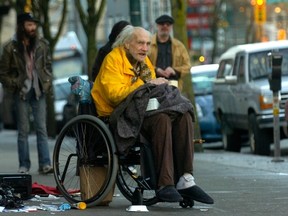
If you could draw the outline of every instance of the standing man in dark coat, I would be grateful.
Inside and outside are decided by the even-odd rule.
[[[189,73],[191,68],[190,57],[188,52],[183,43],[177,39],[171,36],[173,28],[174,21],[173,17],[165,14],[157,18],[155,22],[157,25],[157,32],[153,35],[151,43],[151,50],[149,54],[150,59],[155,68],[156,76],[159,77],[163,77],[169,80],[181,90],[183,86],[182,80],[180,78],[185,74]]]
[[[28,173],[31,167],[29,151],[28,138],[30,127],[30,110],[32,110],[33,117],[37,138],[38,162],[38,169],[39,173],[44,174],[52,173],[53,171],[49,154],[48,141],[46,123],[46,102],[45,95],[51,90],[52,78],[51,55],[48,41],[37,36],[37,25],[38,21],[29,13],[24,13],[17,16],[17,29],[16,33],[12,39],[4,45],[0,59],[0,81],[6,90],[11,92],[15,96],[17,113],[18,141],[19,173]]]

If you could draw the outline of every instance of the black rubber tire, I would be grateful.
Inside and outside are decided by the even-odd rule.
[[[253,113],[249,115],[249,140],[250,146],[252,153],[259,155],[264,155],[269,156],[271,151],[270,150],[270,145],[272,141],[273,137],[273,132],[270,131],[272,130],[266,129],[262,129],[258,126],[255,114],[253,114]]]
[[[233,129],[229,127],[225,120],[222,117],[220,122],[221,124],[222,138],[223,146],[224,150],[229,151],[236,152],[240,152],[242,143],[241,142],[241,135],[238,131]]]
[[[96,117],[91,115],[79,115],[69,121],[63,128],[57,138],[53,154],[53,159],[54,177],[58,188],[66,200],[71,203],[84,202],[86,203],[88,207],[98,205],[104,199],[114,186],[118,168],[118,158],[116,154],[116,148],[112,134],[106,124]],[[106,175],[103,179],[102,171],[99,175],[103,181],[99,183],[97,176],[97,172],[93,174],[93,178],[89,177],[89,185],[98,190],[90,190],[92,191],[88,198],[87,197],[83,198],[80,193],[80,172],[82,173],[81,178],[91,175],[89,170],[99,166],[105,169]],[[91,143],[97,143],[96,147],[93,150],[93,155],[96,158],[94,163],[91,163],[89,156],[89,148]],[[71,195],[71,189],[79,192]]]

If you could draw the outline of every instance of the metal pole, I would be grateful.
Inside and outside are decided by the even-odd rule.
[[[283,162],[284,160],[280,158],[281,153],[280,146],[280,138],[279,121],[279,92],[277,91],[273,91],[273,112],[274,122],[273,126],[274,134],[274,157],[272,161],[275,162]]]
[[[134,26],[142,26],[141,19],[141,14],[140,1],[138,0],[131,0],[129,1],[130,9],[130,16],[131,24]]]

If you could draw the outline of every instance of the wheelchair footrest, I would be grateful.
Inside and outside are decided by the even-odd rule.
[[[133,206],[129,206],[126,210],[126,211],[137,212],[149,212],[149,211],[145,205],[131,205]]]
[[[148,212],[147,206],[143,205],[143,194],[141,188],[137,187],[136,187],[134,192],[133,193],[132,206],[130,206],[126,209],[127,211],[138,212]]]
[[[134,192],[133,193],[132,201],[132,205],[142,205],[143,203],[143,197],[142,190],[138,187],[136,187]]]

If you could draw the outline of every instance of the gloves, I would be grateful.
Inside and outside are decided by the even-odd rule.
[[[92,98],[90,93],[93,83],[87,80],[82,79],[80,76],[72,76],[71,78],[70,76],[68,80],[71,84],[71,89],[72,93],[73,93],[79,96],[79,103],[92,103]]]

